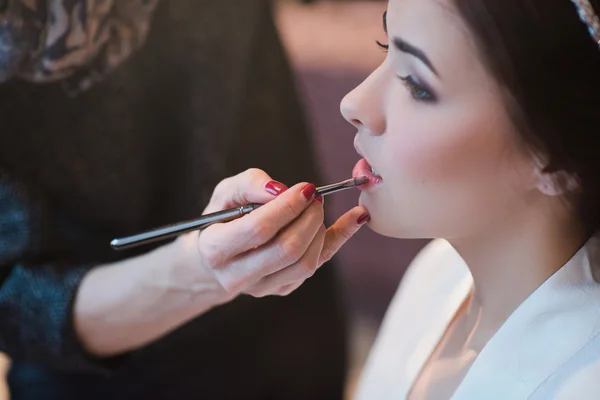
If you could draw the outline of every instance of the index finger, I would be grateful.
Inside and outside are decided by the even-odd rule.
[[[218,184],[214,191],[209,204],[203,213],[209,213],[253,203],[266,203],[273,199],[273,194],[265,190],[265,186],[270,182],[275,182],[267,173],[259,169],[251,168],[237,175],[225,179]]]
[[[216,224],[206,229],[200,236],[199,246],[206,252],[219,255],[218,259],[225,261],[267,243],[275,237],[278,232],[301,215],[313,201],[316,189],[313,184],[302,183],[294,186],[281,194],[276,198],[247,215],[239,219],[223,224]]]

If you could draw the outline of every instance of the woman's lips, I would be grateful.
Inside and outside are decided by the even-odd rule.
[[[358,187],[359,190],[367,190],[383,182],[383,180],[380,176],[376,175],[372,172],[372,168],[365,158],[359,160],[353,170],[352,177],[355,178],[363,176],[369,179],[368,183]]]

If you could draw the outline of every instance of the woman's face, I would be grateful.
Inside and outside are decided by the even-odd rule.
[[[371,182],[363,188],[360,201],[370,212],[372,230],[387,236],[409,238],[419,237],[430,238],[435,237],[452,238],[478,234],[518,217],[536,191],[535,170],[531,159],[519,144],[516,132],[505,108],[500,89],[478,55],[473,39],[449,0],[390,0],[387,13],[387,31],[389,51],[385,60],[363,83],[345,97],[341,105],[342,115],[357,128],[355,144],[358,153],[365,158],[355,167],[354,176],[368,174],[372,168],[381,178],[371,175]]]

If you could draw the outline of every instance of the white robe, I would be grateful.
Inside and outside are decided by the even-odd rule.
[[[455,393],[451,400],[516,400],[521,399],[542,400],[600,400],[600,285],[593,280],[590,265],[598,266],[599,258],[596,253],[600,247],[596,240],[592,240],[519,306],[484,347]],[[420,371],[440,340],[459,308],[471,291],[473,282],[467,266],[455,250],[445,240],[437,240],[430,243],[415,259],[409,268],[388,310],[358,386],[356,400],[400,400],[405,399]]]

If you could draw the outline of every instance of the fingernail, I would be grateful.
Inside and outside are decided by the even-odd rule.
[[[278,196],[279,195],[288,189],[289,188],[285,185],[277,181],[272,181],[268,182],[265,186],[265,191],[266,191],[274,196]]]
[[[307,200],[312,200],[316,192],[316,188],[314,184],[308,184],[303,188],[302,193]]]
[[[370,215],[367,213],[365,213],[358,218],[357,223],[358,225],[362,225],[370,221]]]
[[[324,204],[324,200],[323,196],[319,195],[321,196],[319,196],[314,199],[322,204]]]

